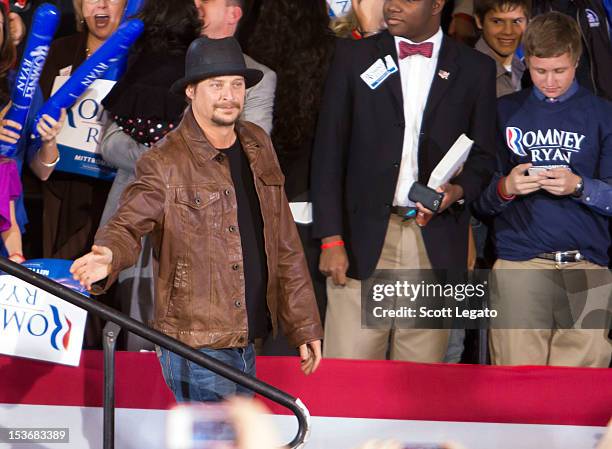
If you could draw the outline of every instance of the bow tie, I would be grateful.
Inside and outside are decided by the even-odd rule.
[[[431,58],[433,51],[433,42],[426,42],[418,44],[411,44],[400,40],[399,45],[399,58],[403,59],[409,56],[419,54],[427,58]]]

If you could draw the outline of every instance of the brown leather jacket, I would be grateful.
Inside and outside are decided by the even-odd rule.
[[[136,179],[123,193],[117,213],[96,235],[95,243],[110,248],[113,254],[112,270],[104,287],[108,288],[117,277],[119,271],[134,264],[140,251],[141,236],[151,233],[153,243],[156,278],[156,297],[153,327],[193,347],[225,348],[246,346],[248,332],[241,240],[237,223],[237,203],[227,158],[207,141],[189,107],[180,125],[140,159],[136,169]],[[252,169],[264,224],[264,238],[268,269],[267,304],[275,333],[280,321],[291,344],[296,346],[322,338],[322,327],[304,254],[283,188],[284,177],[280,170],[270,138],[262,129],[249,122],[237,122],[236,130]]]

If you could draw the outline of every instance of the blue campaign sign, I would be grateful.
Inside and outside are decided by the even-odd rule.
[[[114,179],[116,172],[115,168],[111,167],[98,153],[92,153],[67,146],[58,144],[58,150],[60,154],[60,160],[56,166],[56,170],[66,172],[73,173],[110,181]]]
[[[78,281],[74,280],[69,270],[73,262],[72,260],[54,259],[31,259],[22,264],[23,266],[37,273],[47,277],[75,291],[84,295],[89,296],[89,293],[80,285]]]
[[[114,81],[98,79],[94,81],[84,94],[79,97],[76,102],[67,112],[66,122],[57,138],[58,148],[61,157],[55,170],[112,181],[115,175],[115,169],[104,161],[99,151],[99,147],[102,130],[104,123],[104,111],[101,102],[114,85]],[[69,77],[58,76],[55,81],[53,88],[55,92]]]

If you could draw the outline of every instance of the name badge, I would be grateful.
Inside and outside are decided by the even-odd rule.
[[[387,55],[385,58],[385,62],[387,69],[387,70],[390,74],[394,73],[398,71],[398,68],[394,60],[391,55]]]
[[[365,83],[372,89],[376,89],[380,85],[392,74],[398,71],[398,69],[393,59],[390,55],[386,55],[384,62],[380,58],[365,71],[360,76]]]

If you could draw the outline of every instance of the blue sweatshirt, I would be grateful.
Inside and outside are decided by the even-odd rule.
[[[529,260],[544,252],[579,250],[587,260],[602,266],[608,266],[607,252],[611,242],[608,221],[612,213],[612,103],[595,96],[584,88],[573,85],[568,97],[552,103],[541,98],[541,93],[534,88],[503,97],[498,100],[498,125],[499,129],[498,170],[491,183],[474,206],[477,213],[495,216],[494,237],[498,258],[516,261]],[[579,199],[569,196],[558,197],[542,190],[505,202],[497,193],[498,180],[509,173],[515,165],[532,162],[533,166],[567,167],[582,178],[585,186],[583,194]]]

